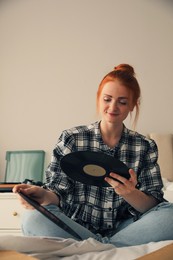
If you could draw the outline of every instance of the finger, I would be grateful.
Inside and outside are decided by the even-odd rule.
[[[127,181],[127,179],[115,173],[111,172],[110,175],[114,180],[114,181],[118,181],[122,183],[123,184],[125,184]]]
[[[30,206],[18,193],[17,196],[19,200],[21,205],[25,208],[29,208]]]
[[[137,175],[133,169],[129,169],[130,179],[131,182],[135,184],[133,185],[137,185],[138,180],[137,179]]]
[[[25,189],[30,187],[32,185],[24,184],[19,184],[14,186],[12,191],[15,193],[16,193],[22,189]]]
[[[114,179],[109,177],[105,177],[105,181],[111,185],[114,189],[119,188],[120,188],[120,185],[123,185],[118,181],[117,181]]]
[[[124,185],[118,181],[115,181],[114,179],[107,177],[105,178],[106,180],[114,190],[116,194],[121,195],[123,191],[124,187]]]
[[[129,169],[130,178],[135,179],[136,179],[136,174],[134,170],[133,169]]]
[[[34,207],[25,201],[22,201],[21,203],[24,208],[27,209],[34,209]]]

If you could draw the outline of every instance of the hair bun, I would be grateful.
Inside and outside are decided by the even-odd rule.
[[[132,76],[136,75],[135,74],[134,70],[132,66],[128,64],[121,64],[115,67],[114,68],[115,71],[121,71],[125,72],[130,75]]]

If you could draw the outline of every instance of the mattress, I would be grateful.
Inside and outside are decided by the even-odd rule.
[[[58,239],[38,237],[33,237],[11,236],[0,236],[0,260],[1,258],[1,250],[14,250],[17,252],[25,254],[36,258],[42,260],[76,260],[80,259],[85,260],[103,260],[107,259],[112,260],[129,260],[136,259],[171,244],[173,244],[173,240],[156,242],[151,242],[143,245],[133,246],[118,248],[110,244],[103,244],[91,238],[83,241],[78,241],[71,239]],[[172,257],[173,255],[173,247],[172,249]]]

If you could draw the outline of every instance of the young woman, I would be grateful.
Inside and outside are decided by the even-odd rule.
[[[139,113],[140,88],[133,69],[129,64],[120,64],[104,77],[99,86],[97,94],[97,108],[102,120],[86,126],[79,126],[63,131],[53,151],[52,160],[46,171],[46,184],[42,187],[21,184],[14,187],[13,191],[17,192],[20,190],[43,205],[79,234],[82,239],[86,239],[90,237],[94,238],[104,243],[111,243],[117,246],[137,245],[153,241],[168,240],[173,239],[173,233],[171,229],[173,225],[173,205],[164,201],[162,190],[163,186],[159,167],[157,163],[158,155],[158,151],[155,142],[136,132],[126,128],[123,122],[132,111],[135,110],[135,123]],[[129,169],[130,179],[123,178],[115,172],[110,172],[110,176],[105,177],[105,182],[109,183],[109,187],[100,187],[84,184],[68,177],[62,170],[60,166],[60,162],[64,155],[77,151],[92,151],[105,153],[118,159],[127,165]],[[62,228],[57,226],[46,218],[36,210],[27,210],[23,218],[22,226],[24,235],[57,237],[68,238],[76,238]],[[25,208],[31,209],[31,206],[24,200],[20,198]]]

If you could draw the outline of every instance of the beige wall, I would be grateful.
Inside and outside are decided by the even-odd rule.
[[[173,93],[173,10],[170,1],[148,0],[23,0],[0,1],[0,122],[0,180],[3,180],[5,168],[5,154],[6,150],[41,149],[46,150],[46,165],[49,161],[52,149],[58,137],[63,129],[95,121],[95,98],[98,85],[103,76],[119,63],[130,63],[135,67],[142,91],[142,97],[141,112],[137,130],[145,134],[151,132],[173,133],[173,123],[172,119],[173,105],[172,99]]]

